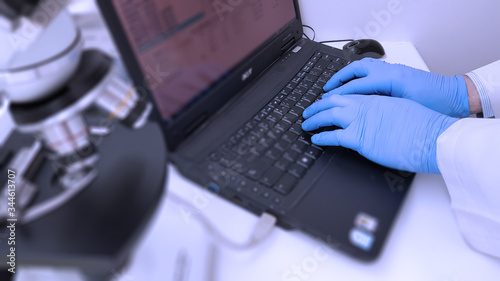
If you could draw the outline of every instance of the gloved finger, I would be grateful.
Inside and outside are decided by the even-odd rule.
[[[302,129],[305,131],[312,131],[324,127],[335,126],[345,128],[347,128],[354,118],[353,114],[349,114],[348,109],[340,107],[334,107],[327,110],[322,111],[314,115],[302,123]]]
[[[352,79],[365,77],[369,74],[366,71],[365,63],[365,59],[354,62],[343,68],[331,77],[325,85],[323,89],[328,92],[352,80]]]
[[[356,149],[356,143],[353,136],[352,136],[350,131],[346,130],[342,130],[338,130],[323,132],[316,134],[311,137],[311,141],[315,144],[319,146],[340,146],[345,147],[351,149]]]
[[[323,95],[323,99],[329,97],[333,95],[341,95],[362,94],[380,94],[380,86],[382,86],[379,80],[371,79],[369,77],[365,77],[363,78],[355,79]]]
[[[329,109],[333,107],[343,107],[349,104],[349,100],[345,97],[339,95],[335,95],[327,98],[324,98],[314,103],[303,111],[303,116],[305,119],[309,118],[314,115],[321,111]]]

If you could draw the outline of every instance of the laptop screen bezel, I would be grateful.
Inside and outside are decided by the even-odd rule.
[[[296,43],[303,36],[302,23],[299,9],[298,0],[291,0],[294,4],[296,16],[290,23],[266,41],[229,72],[226,78],[216,85],[177,117],[167,122],[162,118],[156,105],[151,118],[155,122],[160,122],[168,149],[172,151],[186,138],[208,118],[214,114],[229,100],[234,97],[234,93],[238,93],[245,87],[252,83],[258,75],[242,81],[241,76],[252,67],[253,73],[261,73],[273,62],[281,56],[283,52],[282,47],[294,37]],[[114,6],[113,1],[105,0],[97,0],[101,14],[109,29],[113,39],[131,78],[140,96],[149,100],[155,105],[154,97],[145,83],[146,79],[143,73],[123,27]]]

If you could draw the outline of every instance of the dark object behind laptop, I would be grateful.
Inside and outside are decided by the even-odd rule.
[[[382,45],[378,41],[371,39],[359,39],[361,40],[356,40],[348,43],[343,46],[343,51],[345,56],[351,59],[357,59],[366,57],[377,58],[381,58],[385,55],[385,51]]]

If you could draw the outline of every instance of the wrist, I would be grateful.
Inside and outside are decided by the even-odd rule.
[[[468,96],[469,108],[471,114],[477,114],[482,112],[482,107],[480,98],[476,87],[472,80],[469,76],[465,75],[462,76],[464,77],[466,84]]]
[[[455,91],[451,91],[451,93],[456,93],[450,98],[452,99],[451,103],[452,107],[452,114],[446,114],[453,117],[463,118],[468,117],[471,115],[467,89],[467,83],[464,76],[457,75],[452,78],[455,80]]]
[[[437,141],[440,136],[450,127],[456,122],[460,120],[459,118],[450,117],[443,114],[440,118],[438,128],[436,131],[436,133],[432,139],[432,143],[429,156],[428,167],[428,173],[439,174],[440,174],[440,172],[437,163]]]

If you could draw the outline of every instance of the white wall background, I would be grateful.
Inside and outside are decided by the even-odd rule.
[[[304,24],[312,26],[316,31],[316,41],[350,38],[359,39],[364,37],[376,39],[380,41],[408,41],[413,43],[432,72],[448,75],[465,73],[492,62],[500,59],[500,1],[496,0],[346,0],[299,0]]]

